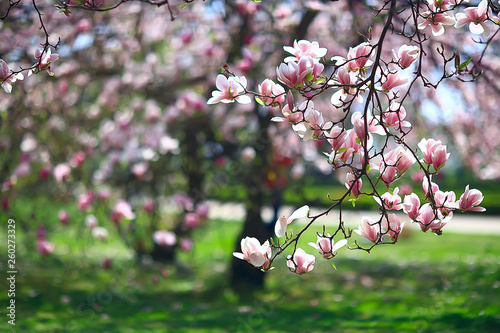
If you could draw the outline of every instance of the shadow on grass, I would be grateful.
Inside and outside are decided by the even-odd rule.
[[[440,265],[414,262],[394,263],[377,260],[338,259],[335,264],[343,269],[339,273],[326,265],[317,265],[314,275],[292,276],[281,264],[268,275],[268,287],[251,299],[241,299],[228,288],[224,272],[216,272],[209,266],[199,268],[191,274],[177,268],[154,265],[137,267],[126,261],[115,263],[113,269],[105,270],[93,263],[50,260],[31,263],[20,268],[22,274],[18,275],[16,295],[17,318],[16,329],[22,332],[258,332],[494,332],[500,325],[499,273],[486,262],[443,261]],[[2,305],[7,301],[3,292],[0,297]]]

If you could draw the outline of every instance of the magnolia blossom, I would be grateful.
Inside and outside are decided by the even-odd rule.
[[[456,194],[452,191],[448,191],[444,192],[438,190],[438,191],[434,193],[434,197],[436,205],[444,216],[446,216],[450,213],[455,209],[457,208],[456,198]]]
[[[361,236],[365,237],[365,238],[374,243],[378,242],[380,237],[381,231],[381,226],[373,221],[374,220],[369,217],[366,216],[362,217],[361,223],[358,229],[353,231],[355,232]]]
[[[208,100],[207,104],[215,104],[220,102],[225,103],[232,103],[236,101],[242,104],[247,104],[251,103],[251,98],[245,95],[244,96],[247,84],[247,79],[243,76],[239,77],[237,76],[226,78],[226,76],[219,74],[216,80],[216,86],[219,91],[212,91],[212,97]]]
[[[245,260],[254,266],[257,267],[267,266],[269,262],[269,258],[272,252],[269,242],[267,240],[261,245],[257,239],[253,237],[246,237],[241,240],[241,247],[242,253],[237,252],[233,252],[233,256],[239,259]]]
[[[188,228],[193,229],[199,226],[201,222],[200,216],[197,213],[193,212],[189,212],[185,214],[184,219],[184,223]]]
[[[347,136],[347,132],[344,128],[337,125],[333,126],[329,134],[328,142],[330,143],[334,151],[339,151],[346,140]]]
[[[381,87],[383,92],[387,93],[393,89],[397,87],[401,86],[409,82],[409,78],[401,78],[399,72],[398,72],[386,74],[382,77],[381,82]]]
[[[38,71],[47,71],[47,73],[51,76],[55,75],[54,74],[51,70],[51,64],[59,58],[59,55],[55,53],[53,55],[50,47],[45,50],[43,48],[39,48],[35,51],[35,55],[34,57],[37,61],[37,62],[36,66]],[[29,77],[33,72],[31,69],[28,74]]]
[[[303,120],[303,112],[301,112],[297,110],[294,111],[293,97],[292,96],[289,91],[289,93],[287,96],[287,100],[288,100],[287,104],[282,108],[282,113],[284,117],[274,117],[270,120],[276,122],[282,122],[286,121],[290,123],[295,125],[296,124]]]
[[[333,253],[347,244],[347,240],[343,239],[335,243],[332,237],[328,234],[325,236],[317,236],[317,243],[309,242],[308,244],[319,251],[320,254],[326,259],[331,259],[336,255]]]
[[[108,232],[106,228],[97,226],[93,228],[92,229],[92,233],[93,237],[101,241],[106,241],[108,238]]]
[[[315,82],[318,78],[325,66],[316,60],[308,56],[303,56],[297,63],[293,62],[283,63],[278,66],[276,70],[278,80],[286,85],[291,88],[295,88],[299,89],[306,84]]]
[[[398,145],[396,148],[385,154],[383,159],[380,163],[379,168],[380,174],[383,181],[388,184],[392,183],[396,177],[402,176],[416,161],[413,155],[409,150],[405,149]]]
[[[70,217],[67,211],[65,210],[60,210],[58,213],[58,217],[60,221],[63,225],[65,225],[69,223]]]
[[[345,139],[337,152],[335,149],[329,156],[329,162],[338,166],[341,162],[345,163],[352,157],[358,153],[360,153],[363,148],[359,142],[359,140],[356,135],[353,129],[351,129],[346,131]],[[368,149],[371,145],[373,140],[369,137],[368,144]]]
[[[90,207],[94,200],[94,195],[93,191],[88,191],[80,195],[77,201],[78,208],[82,211],[86,211],[89,210]]]
[[[403,206],[403,211],[408,215],[410,219],[415,220],[417,219],[419,214],[420,200],[417,194],[413,193],[409,194],[411,195],[407,195],[404,197]]]
[[[386,215],[388,216],[382,219],[382,227],[393,241],[397,240],[404,227],[404,222],[401,222],[399,218],[396,214],[392,213],[390,213]]]
[[[397,53],[393,50],[392,49],[393,55],[394,57],[401,68],[405,69],[412,65],[418,58],[420,54],[420,48],[417,46],[403,44],[405,45],[400,46]]]
[[[286,234],[287,225],[294,221],[293,220],[301,218],[307,217],[309,210],[309,206],[305,205],[304,205],[293,212],[287,219],[285,215],[281,217],[279,217],[275,224],[275,233],[277,237],[282,237]]]
[[[53,170],[53,174],[56,181],[56,182],[60,183],[64,180],[68,179],[71,171],[70,165],[67,163],[63,163],[55,166]]]
[[[385,123],[388,127],[393,127],[406,128],[411,127],[411,123],[404,120],[407,114],[405,108],[401,104],[397,102],[393,102],[386,110],[383,114],[384,119]]]
[[[365,122],[364,115],[359,112],[354,112],[351,117],[351,123],[353,124],[353,128],[359,140],[362,142],[364,141],[366,135],[365,130]],[[378,121],[374,118],[372,116],[370,112],[367,112],[366,117],[367,115],[367,127],[368,133],[374,133],[380,135],[385,135],[385,132],[382,126],[378,125]]]
[[[90,214],[85,217],[85,224],[89,229],[93,229],[94,228],[98,225],[98,221],[96,217],[94,215]]]
[[[447,13],[434,13],[429,11],[421,14],[424,19],[418,25],[418,29],[422,30],[429,26],[431,27],[432,33],[435,37],[444,34],[445,30],[444,26],[449,25],[455,25],[455,18]]]
[[[442,168],[450,155],[447,151],[446,146],[441,144],[441,141],[437,141],[433,139],[423,139],[419,142],[418,146],[421,150],[423,154],[423,159],[425,163],[432,166],[437,171]]]
[[[283,46],[283,49],[287,52],[293,55],[284,59],[285,62],[298,61],[304,56],[308,56],[312,58],[320,58],[326,55],[328,49],[319,47],[319,43],[315,41],[311,42],[307,40],[301,40],[299,41],[295,40],[293,47],[287,46]]]
[[[113,208],[112,217],[113,221],[117,222],[121,222],[123,219],[130,220],[134,219],[135,215],[132,211],[132,209],[130,205],[127,201],[122,200],[118,200],[114,206]]]
[[[17,80],[23,80],[24,76],[20,73],[16,74],[11,73],[7,64],[3,59],[0,59],[0,83],[2,87],[6,93],[11,93],[12,91],[12,83],[13,83]]]
[[[292,256],[289,255],[287,258],[287,265],[291,271],[297,274],[303,274],[312,271],[314,267],[315,259],[314,255],[307,254],[303,249],[297,248]]]
[[[478,206],[484,198],[481,191],[475,189],[469,190],[469,185],[467,185],[464,192],[461,196],[458,202],[458,208],[462,211],[473,211],[482,212],[487,210],[483,207]]]
[[[346,176],[346,180],[345,185],[347,189],[351,189],[351,193],[356,197],[358,197],[361,191],[362,183],[361,177],[357,179],[357,178],[353,173],[349,172]]]
[[[273,106],[279,103],[283,103],[285,100],[285,91],[283,87],[269,79],[265,79],[258,87],[258,93],[264,96],[258,97],[263,101],[265,105],[269,105]]]
[[[350,71],[354,72],[359,70],[363,70],[371,66],[373,62],[369,58],[371,57],[372,47],[369,43],[365,42],[360,44],[353,48],[351,47],[347,55],[347,59],[339,56],[332,57],[331,61],[335,61],[337,65],[342,65],[346,62],[345,67]]]
[[[305,101],[299,106],[299,110],[304,110],[304,121],[292,126],[292,128],[304,141],[308,141],[312,138],[318,138],[322,133],[322,127],[324,123],[323,114],[319,111],[314,109],[314,105],[313,101]]]
[[[359,103],[363,103],[363,98],[360,94],[354,95],[359,91],[356,88],[357,79],[354,73],[350,72],[346,66],[343,66],[338,69],[334,80],[329,82],[329,84],[334,85],[339,85],[343,87],[332,95],[331,100],[332,105],[337,107],[341,107],[344,103],[352,100],[356,95],[356,99]]]
[[[157,244],[163,247],[167,247],[175,245],[177,241],[176,239],[176,235],[175,233],[163,230],[159,230],[154,232],[153,237],[153,241]]]
[[[400,188],[396,187],[393,192],[392,194],[388,192],[385,193],[379,198],[375,196],[373,197],[376,202],[380,205],[382,206],[382,203],[387,209],[392,210],[399,210],[403,208],[403,204],[401,202],[401,197],[397,194],[399,193],[399,189]]]
[[[441,214],[439,210],[435,211],[428,202],[420,207],[419,211],[419,215],[417,219],[419,223],[421,230],[425,232],[428,230],[430,230],[439,235],[442,233],[442,229],[452,217],[452,213],[445,217]]]
[[[37,250],[41,255],[45,256],[53,252],[55,245],[43,239],[41,239],[37,241]]]
[[[466,8],[464,13],[457,13],[455,27],[459,28],[470,22],[469,29],[472,33],[477,34],[481,34],[484,32],[488,35],[489,30],[485,22],[487,20],[488,2],[487,0],[483,0],[479,3],[478,7]]]

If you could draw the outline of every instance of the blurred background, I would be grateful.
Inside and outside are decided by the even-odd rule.
[[[374,14],[383,1],[279,1],[256,3],[249,0],[193,2],[182,8],[180,3],[159,7],[132,2],[105,13],[75,9],[66,17],[49,0],[37,2],[52,44],[60,38],[59,59],[52,64],[53,78],[42,72],[13,84],[12,94],[2,93],[0,100],[0,222],[6,231],[8,218],[16,221],[16,330],[23,332],[264,332],[476,331],[491,332],[500,326],[500,227],[497,216],[500,212],[500,126],[499,45],[498,38],[492,40],[483,58],[478,58],[484,46],[467,31],[453,29],[427,43],[428,56],[421,65],[424,73],[437,82],[444,68],[435,48],[444,47],[449,56],[457,52],[485,71],[476,81],[467,83],[454,79],[444,81],[437,90],[416,85],[405,107],[414,130],[406,138],[414,147],[420,139],[430,137],[444,141],[452,157],[434,180],[443,191],[454,191],[459,199],[467,184],[482,191],[486,213],[459,215],[444,228],[442,237],[420,232],[408,223],[398,244],[378,246],[370,253],[342,249],[335,261],[336,270],[328,261],[317,260],[314,272],[301,276],[289,273],[284,257],[275,262],[276,269],[265,274],[232,256],[244,235],[264,240],[272,237],[276,218],[307,203],[319,212],[345,193],[345,173],[333,172],[323,152],[329,149],[326,140],[304,142],[284,124],[270,122],[271,117],[282,115],[278,108],[263,107],[257,103],[207,105],[221,67],[248,78],[252,90],[266,78],[276,79],[276,68],[286,56],[282,46],[306,38],[328,49],[327,58],[347,54],[350,47],[363,43],[369,30],[376,40],[387,13]],[[22,2],[0,24],[0,56],[13,69],[34,64],[33,55],[43,39],[38,14],[30,2]],[[362,215],[377,213],[378,205],[372,198],[360,198],[355,207],[344,204],[346,224],[356,229]],[[401,196],[414,191],[423,197],[422,176],[414,166],[399,184]],[[384,45],[388,62],[392,59],[391,49],[410,42],[397,33],[409,27],[397,20]],[[339,118],[343,111],[332,107],[329,93],[315,99],[315,106],[329,119]],[[325,225],[336,227],[340,221],[334,210],[303,238],[303,249]],[[7,233],[1,232],[0,271],[7,272]],[[9,304],[6,292],[0,292],[0,304]],[[409,11],[410,2],[401,2],[400,9]],[[289,227],[296,233],[305,220]],[[1,3],[2,16],[8,11],[8,3]],[[13,328],[3,319],[0,328]],[[1,290],[9,289],[3,278]]]

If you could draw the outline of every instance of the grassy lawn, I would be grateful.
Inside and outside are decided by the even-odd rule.
[[[287,271],[284,258],[276,262],[276,269],[268,273],[266,289],[258,293],[254,299],[241,299],[227,287],[226,271],[240,223],[212,221],[210,226],[200,231],[192,253],[181,253],[182,265],[163,265],[145,261],[138,265],[120,242],[112,238],[104,246],[87,248],[83,255],[82,250],[85,240],[70,241],[73,230],[64,229],[53,241],[58,245],[53,256],[45,258],[21,248],[17,249],[16,316],[15,332],[258,332],[496,332],[500,326],[500,244],[498,236],[473,236],[446,234],[438,237],[431,234],[413,233],[395,245],[378,246],[371,254],[341,249],[335,261],[337,271],[326,261],[318,259],[313,273],[297,276]],[[6,272],[5,239],[0,239],[0,270]],[[8,302],[5,279],[1,279],[0,303],[4,309]],[[100,268],[101,259],[106,256],[114,256],[111,269]],[[0,332],[11,332],[4,313],[0,326]],[[309,246],[303,245],[307,252],[314,253]],[[308,237],[315,240],[313,229]]]

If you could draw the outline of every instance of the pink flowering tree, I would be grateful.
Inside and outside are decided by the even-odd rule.
[[[0,78],[4,94],[0,105],[4,114],[0,145],[4,156],[1,171],[3,204],[8,208],[20,191],[36,184],[57,197],[73,197],[95,239],[102,241],[108,238],[92,213],[103,205],[106,217],[125,242],[139,253],[155,253],[190,247],[188,232],[199,226],[206,208],[197,206],[226,182],[205,180],[220,173],[244,180],[247,214],[231,268],[234,285],[262,284],[263,276],[254,266],[269,271],[275,258],[283,254],[291,271],[302,275],[314,269],[316,251],[328,261],[347,249],[371,251],[378,244],[396,243],[405,224],[417,223],[422,230],[441,234],[455,211],[480,211],[481,192],[467,187],[461,196],[440,189],[431,176],[442,173],[451,154],[444,135],[429,137],[416,130],[424,127],[434,134],[441,123],[430,126],[423,118],[422,96],[430,97],[438,107],[445,107],[437,88],[452,87],[464,96],[463,109],[488,110],[496,118],[494,93],[479,102],[462,81],[473,81],[487,92],[496,91],[495,68],[499,8],[491,2],[445,1],[381,1],[371,5],[361,1],[312,1],[307,3],[227,1],[223,9],[210,2],[139,1],[161,6],[158,12],[136,1],[63,1],[55,11],[50,1],[1,4],[4,40],[14,42],[0,44]],[[312,217],[302,207],[295,216],[310,219],[305,228],[293,234],[293,218],[277,218],[276,225],[266,229],[260,214],[270,191],[280,192],[290,175],[296,184],[307,165],[336,176],[346,187],[345,195],[332,199],[332,207]],[[451,134],[467,164],[479,174],[486,168],[491,176],[496,170],[488,163],[499,156],[495,140],[470,140],[463,134],[482,132],[472,118],[463,116],[448,122]],[[380,219],[362,218],[358,230],[349,230],[343,225],[342,210],[360,197],[371,196],[380,204]],[[298,247],[300,236],[334,209],[339,209],[338,227],[327,232],[323,227],[308,252]],[[422,169],[424,196],[402,191],[401,178],[417,169]],[[182,213],[175,223],[167,222],[158,208],[170,197]],[[59,218],[63,225],[75,220],[62,212]],[[43,243],[39,251],[45,254],[54,248]],[[401,210],[409,216],[404,222],[395,213]],[[482,37],[471,43],[469,31]],[[496,133],[495,122],[489,122],[489,133]],[[187,195],[173,196],[181,188]],[[21,19],[26,13],[30,25]],[[273,242],[267,239],[277,230]],[[96,13],[111,10],[111,15]]]
[[[468,81],[477,79],[477,69],[468,67],[470,60],[461,62],[458,49],[447,49],[444,45],[434,50],[428,48],[432,40],[446,33],[450,29],[458,29],[468,23],[472,34],[488,34],[491,28],[497,28],[497,33],[490,37],[485,37],[487,42],[477,42],[480,63],[498,33],[499,19],[491,14],[496,7],[482,0],[477,7],[470,7],[467,1],[429,1],[420,4],[411,2],[405,5],[394,1],[381,1],[376,8],[377,15],[384,21],[383,25],[372,27],[365,33],[363,42],[350,48],[347,54],[335,54],[332,58],[324,56],[329,52],[316,41],[302,40],[294,42],[293,47],[284,46],[284,50],[290,54],[267,80],[275,78],[287,87],[287,101],[277,102],[283,116],[271,120],[289,124],[288,130],[293,132],[306,143],[310,140],[326,141],[331,145],[325,152],[333,172],[346,172],[346,193],[338,198],[330,198],[332,204],[326,211],[315,215],[303,214],[302,208],[294,213],[310,219],[306,226],[293,233],[285,231],[292,219],[280,218],[276,221],[275,240],[262,246],[256,239],[247,240],[260,245],[246,250],[246,257],[258,254],[266,258],[252,264],[264,271],[272,269],[275,258],[286,253],[287,265],[293,273],[302,274],[312,271],[316,259],[297,245],[305,231],[318,223],[335,208],[339,211],[338,224],[332,233],[318,232],[318,243],[310,245],[325,258],[332,259],[336,254],[335,250],[347,244],[347,249],[369,251],[380,244],[396,244],[406,222],[418,224],[422,231],[441,235],[456,211],[485,211],[480,205],[483,197],[479,190],[470,190],[468,185],[459,200],[454,192],[441,190],[432,178],[446,165],[450,156],[446,144],[433,138],[419,137],[404,105],[412,103],[412,92],[421,89],[435,90],[449,81]],[[355,234],[343,224],[342,211],[350,195],[356,200],[359,196],[371,196],[380,204],[380,218],[363,217]],[[399,194],[398,183],[410,169],[420,169],[424,175],[422,183],[424,198],[410,192],[402,198]],[[253,96],[259,102],[276,97],[274,93],[265,95],[250,88],[242,77],[237,77],[246,84],[240,84],[237,95],[231,95],[229,90],[218,92],[232,102],[246,95]],[[331,105],[321,109],[315,101],[323,95],[331,96]],[[401,210],[408,215],[406,221],[394,213]],[[427,72],[427,68],[441,68],[441,74]],[[332,117],[329,109],[339,109],[338,114]],[[387,189],[386,193],[381,192],[381,186]],[[241,255],[235,253],[236,258],[242,259]]]

